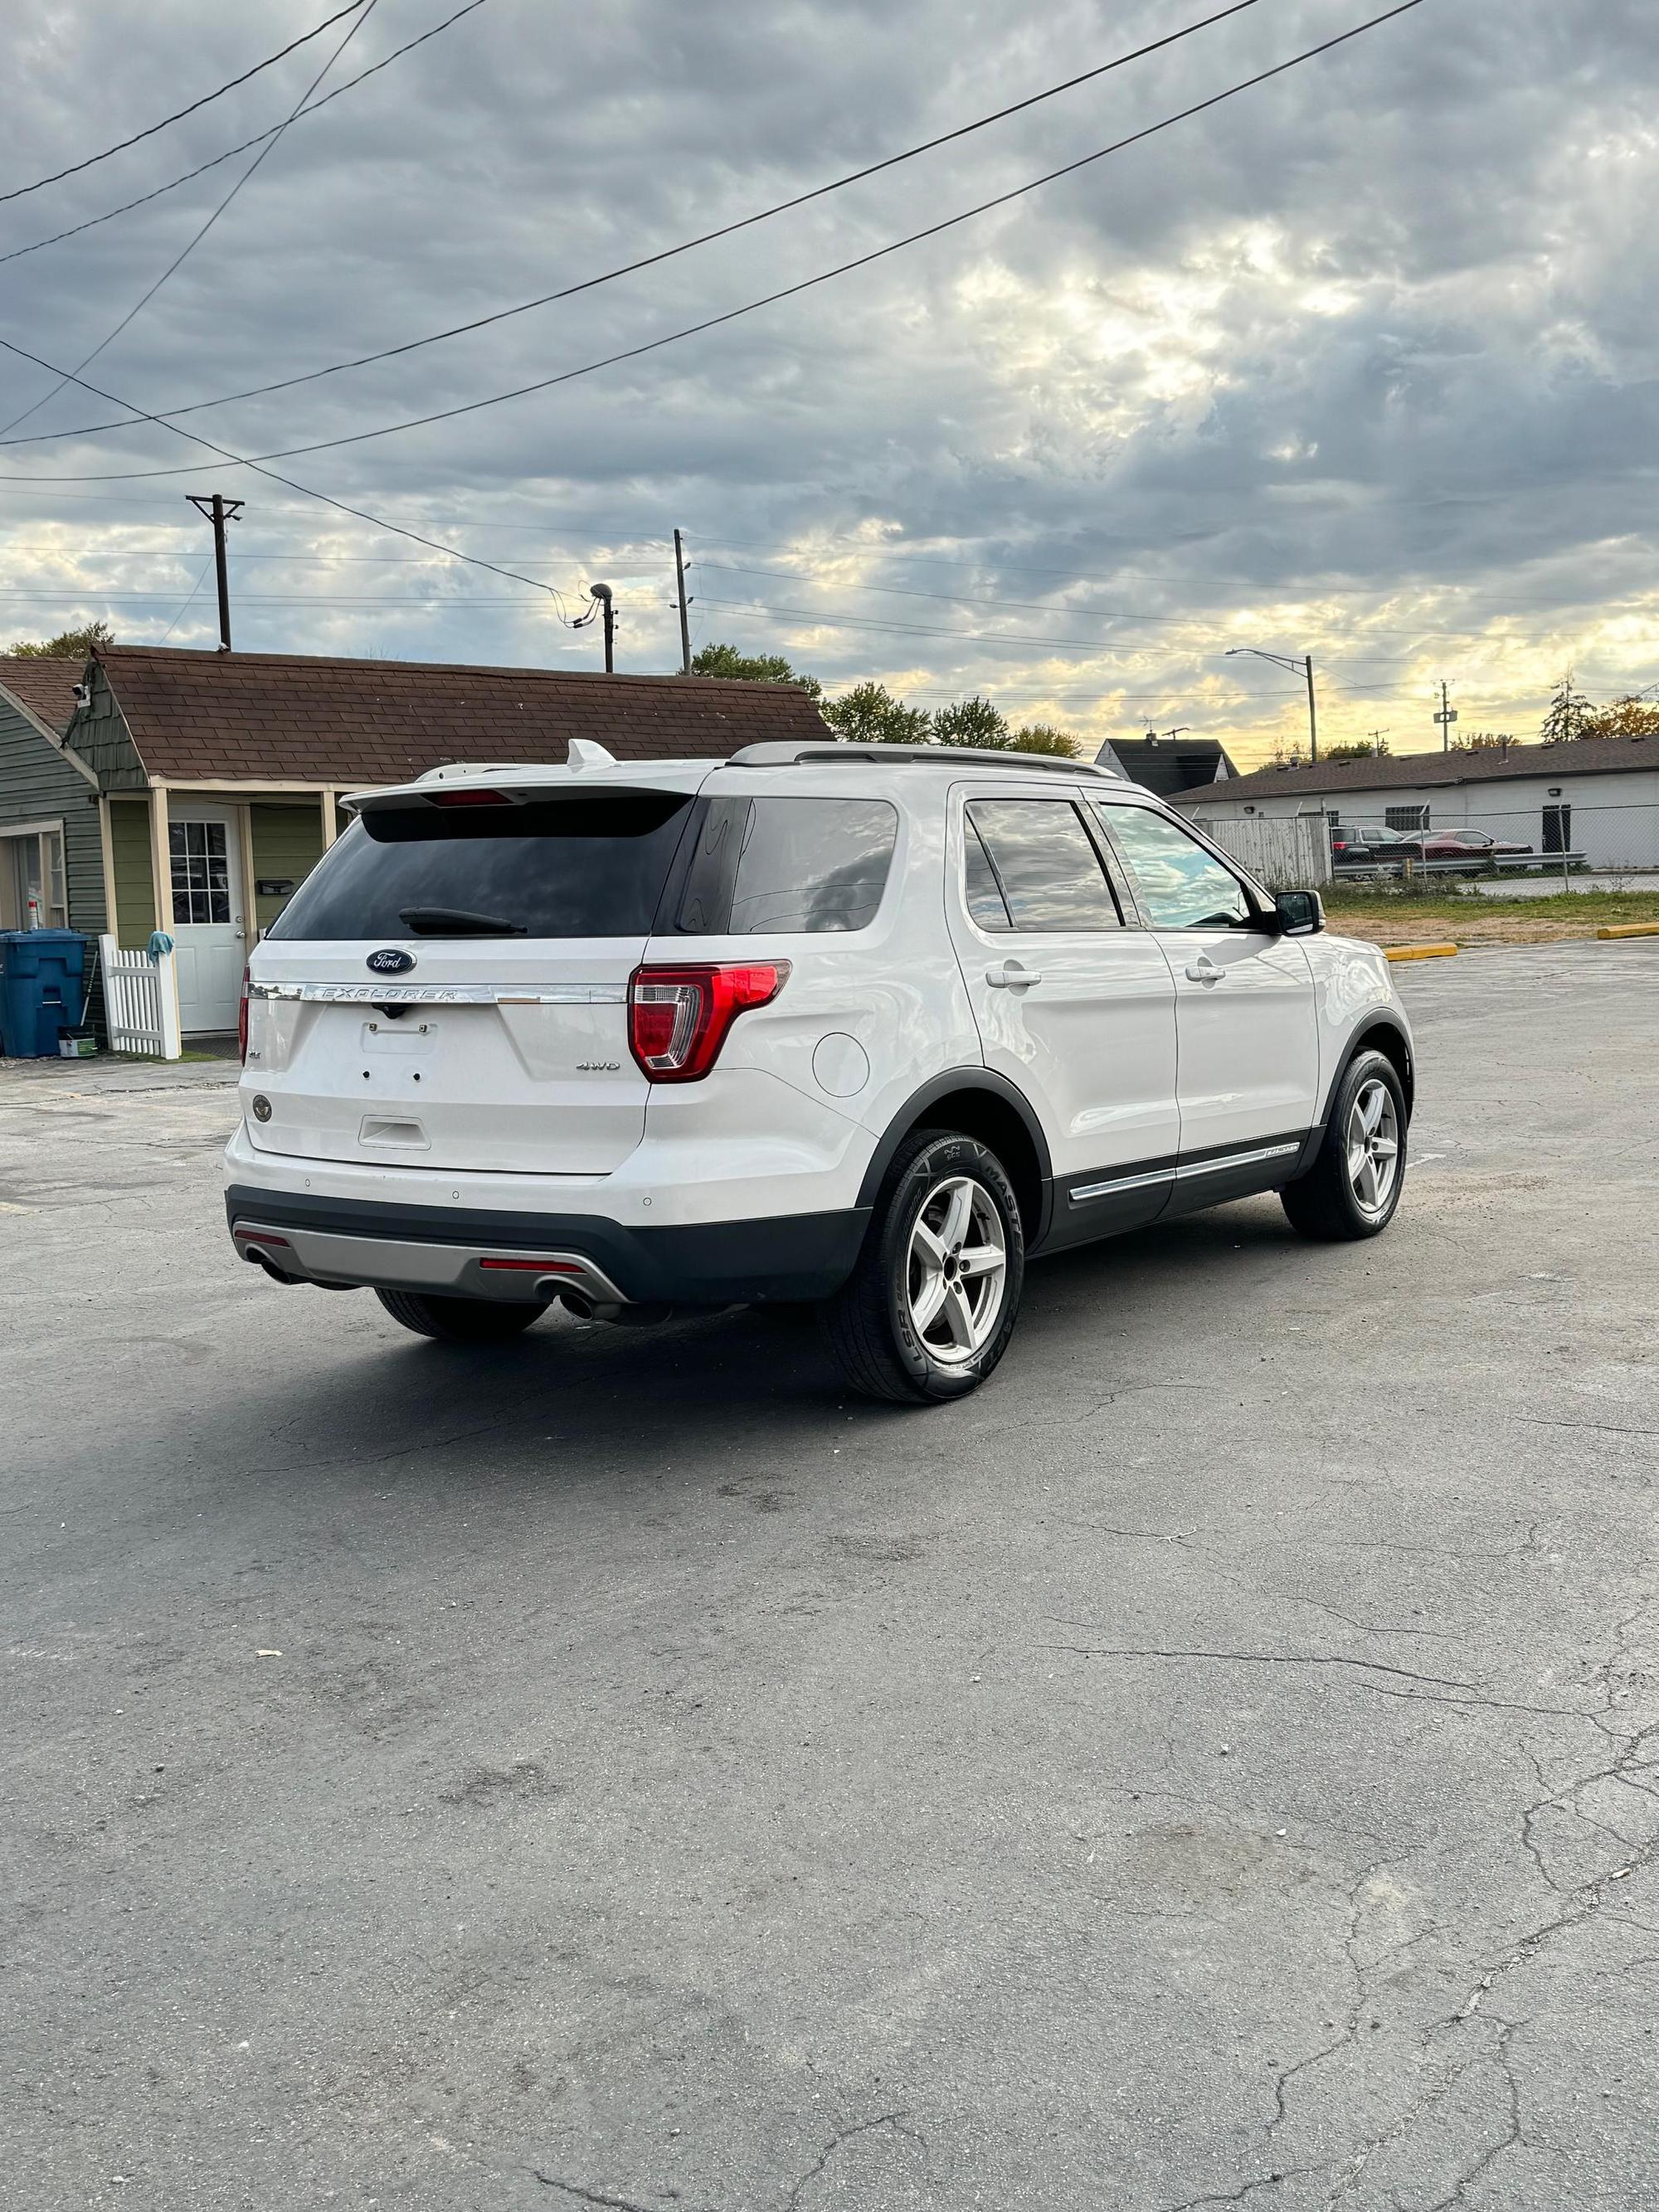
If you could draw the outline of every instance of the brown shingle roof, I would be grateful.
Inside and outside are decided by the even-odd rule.
[[[81,681],[84,666],[83,659],[33,656],[0,655],[0,685],[41,723],[61,736],[75,709],[74,689]]]
[[[1207,800],[1245,800],[1279,795],[1320,795],[1352,790],[1440,787],[1519,777],[1551,778],[1659,769],[1659,738],[1584,740],[1550,746],[1534,744],[1462,753],[1455,751],[1368,758],[1281,769],[1269,768],[1176,794],[1182,808]]]
[[[744,744],[769,738],[821,743],[829,734],[809,696],[793,686],[680,677],[648,677],[139,647],[108,647],[98,655],[147,771],[173,782],[196,779],[315,783],[345,788],[400,782],[446,763],[563,763],[569,738],[592,739],[623,760],[725,757]]]

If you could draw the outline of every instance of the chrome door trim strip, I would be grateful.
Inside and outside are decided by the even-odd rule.
[[[1297,1155],[1302,1149],[1302,1139],[1293,1142],[1255,1149],[1178,1167],[1176,1170],[1177,1180],[1196,1177]]]
[[[371,1005],[489,1005],[514,1006],[625,1005],[628,993],[625,985],[571,985],[538,989],[487,985],[399,985],[378,983],[273,982],[250,981],[247,988],[250,999],[314,1003],[349,1003]]]
[[[1076,1188],[1069,1193],[1069,1203],[1075,1206],[1163,1183],[1203,1176],[1294,1156],[1300,1152],[1304,1139],[1249,1149],[1199,1162],[1122,1176]]]
[[[1172,1166],[1152,1171],[1111,1180],[1075,1189],[1070,1193],[1069,1203],[1079,1205],[1107,1196],[1147,1188],[1175,1180],[1176,1171]]]

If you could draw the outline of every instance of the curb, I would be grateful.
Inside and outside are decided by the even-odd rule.
[[[1385,949],[1385,957],[1391,963],[1403,962],[1456,956],[1459,948],[1454,942]]]
[[[1596,934],[1598,940],[1610,940],[1646,937],[1659,937],[1659,922],[1608,926],[1598,928]]]

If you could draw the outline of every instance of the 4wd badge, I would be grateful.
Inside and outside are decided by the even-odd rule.
[[[366,965],[374,973],[380,975],[399,975],[406,973],[416,965],[416,956],[405,951],[394,948],[384,948],[373,952],[367,957]]]

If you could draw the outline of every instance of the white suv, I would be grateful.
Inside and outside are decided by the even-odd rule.
[[[427,1336],[477,1343],[515,1338],[556,1299],[583,1317],[650,1322],[685,1306],[817,1303],[848,1380],[888,1400],[944,1401],[985,1380],[1009,1344],[1028,1259],[1245,1194],[1277,1190],[1296,1229],[1325,1239],[1375,1236],[1399,1203],[1414,1083],[1411,1035],[1379,952],[1326,934],[1316,893],[1270,894],[1152,796],[1099,769],[1039,757],[827,743],[751,744],[729,760],[626,764],[579,743],[564,767],[452,768],[352,800],[357,816],[255,951],[246,988],[241,1124],[228,1148],[228,1219],[238,1250],[280,1281],[374,1289],[395,1319]]]

